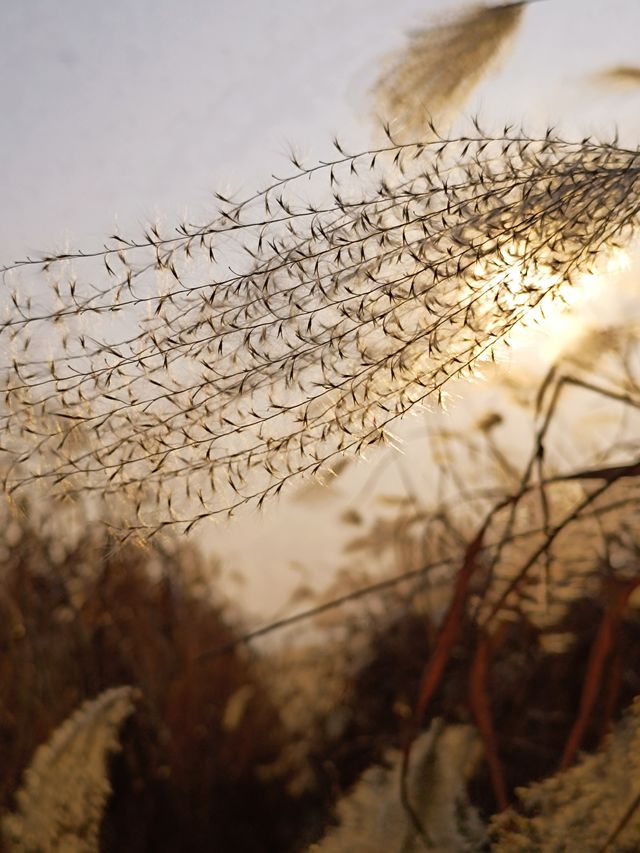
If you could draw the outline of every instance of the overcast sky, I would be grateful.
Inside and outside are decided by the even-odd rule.
[[[436,0],[250,0],[110,0],[109,4],[80,0],[24,0],[20,3],[0,2],[0,112],[4,120],[0,142],[0,262],[47,250],[95,245],[118,224],[124,234],[155,217],[170,223],[185,215],[195,220],[208,208],[212,189],[252,189],[267,182],[271,173],[286,170],[285,157],[291,144],[313,160],[326,154],[336,131],[353,147],[366,146],[373,136],[371,87],[387,52],[401,46],[406,32],[461,8],[459,3]],[[502,68],[479,88],[468,109],[478,110],[488,125],[523,121],[536,130],[551,121],[570,135],[612,130],[617,125],[625,139],[635,144],[640,136],[640,88],[612,91],[591,84],[588,76],[609,66],[640,65],[640,4],[635,0],[546,0],[527,8],[520,32]],[[261,519],[220,528],[211,539],[237,565],[259,551],[264,581],[256,586],[257,597],[267,594],[276,567],[312,554],[315,567],[327,572],[337,557],[326,545],[331,517],[321,524],[303,522],[298,510],[284,503]],[[293,526],[306,530],[301,538],[286,532]]]
[[[88,0],[27,0],[20,3],[0,2],[0,106],[3,124],[0,146],[2,197],[0,256],[2,260],[61,244],[99,240],[117,219],[124,229],[158,215],[171,221],[185,210],[194,214],[208,205],[210,190],[229,184],[251,190],[281,166],[289,144],[321,157],[336,130],[355,143],[365,144],[371,135],[369,91],[385,54],[402,43],[404,33],[461,6],[448,0],[277,0],[267,3],[256,0],[150,0],[95,2]],[[628,92],[613,97],[584,83],[584,74],[609,65],[639,63],[640,3],[630,0],[545,0],[527,8],[524,23],[503,71],[482,87],[476,100],[486,118],[499,120],[562,121],[569,131],[574,127],[638,126],[639,95]]]

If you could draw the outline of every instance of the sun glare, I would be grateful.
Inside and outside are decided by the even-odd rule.
[[[533,348],[551,363],[567,352],[582,335],[586,327],[592,327],[599,312],[596,307],[611,303],[611,286],[616,276],[630,268],[631,260],[629,253],[622,249],[614,249],[596,271],[581,274],[572,285],[562,282],[558,277],[538,273],[534,282],[522,273],[521,265],[515,264],[495,282],[502,285],[501,300],[504,305],[516,312],[522,310],[522,322],[514,328],[509,337],[511,348],[517,350],[527,350]],[[530,295],[535,290],[542,296],[535,307],[526,308]]]

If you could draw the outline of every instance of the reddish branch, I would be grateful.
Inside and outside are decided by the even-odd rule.
[[[602,724],[599,734],[600,743],[602,742],[609,733],[611,726],[610,725],[617,707],[624,670],[625,657],[619,643],[617,645],[609,662],[607,681],[604,688]]]
[[[605,664],[614,649],[617,632],[631,593],[640,583],[640,579],[610,583],[609,603],[605,610],[597,633],[591,648],[577,716],[565,746],[560,766],[563,771],[571,765],[582,743],[590,717],[596,701],[602,681]]]
[[[488,667],[490,659],[490,641],[487,634],[479,634],[469,678],[469,704],[482,739],[485,750],[485,755],[497,804],[500,811],[507,809],[509,804],[503,770],[498,751],[498,744],[494,726],[490,700],[487,688]]]
[[[453,649],[460,635],[464,619],[469,586],[477,565],[477,558],[483,547],[484,538],[488,524],[488,519],[466,549],[463,565],[457,575],[450,605],[436,641],[435,649],[424,669],[414,716],[414,725],[416,730],[424,718],[432,699],[440,684]],[[414,732],[413,731],[404,749],[400,785],[400,795],[402,803],[416,830],[426,844],[430,844],[429,837],[410,801],[407,786],[407,778]]]
[[[439,686],[453,648],[461,633],[470,582],[477,566],[477,557],[482,548],[486,526],[483,527],[467,548],[463,564],[456,578],[453,595],[448,611],[437,639],[434,651],[426,666],[422,677],[415,715],[418,723],[424,718],[432,698]]]

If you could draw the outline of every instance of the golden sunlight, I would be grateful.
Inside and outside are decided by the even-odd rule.
[[[610,252],[597,269],[580,275],[572,285],[562,282],[557,276],[538,274],[534,285],[522,271],[521,265],[515,264],[499,278],[502,289],[500,297],[505,306],[517,310],[522,309],[522,321],[510,332],[509,341],[512,349],[521,350],[535,347],[538,353],[551,363],[572,349],[588,327],[594,325],[591,316],[609,292],[614,278],[631,267],[631,257],[628,251],[618,247]],[[535,307],[527,308],[527,302],[533,288],[542,295]]]

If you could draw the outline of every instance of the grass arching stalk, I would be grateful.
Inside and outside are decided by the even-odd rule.
[[[90,494],[110,506],[122,501],[126,533],[147,536],[171,524],[187,530],[205,518],[277,494],[292,478],[328,469],[343,454],[359,454],[387,440],[394,422],[412,408],[439,396],[448,379],[467,373],[538,306],[575,284],[607,251],[624,244],[638,224],[638,154],[612,143],[566,142],[550,132],[537,139],[509,129],[497,138],[476,129],[471,136],[387,146],[351,156],[339,147],[337,159],[308,169],[295,161],[296,172],[239,204],[223,199],[217,219],[201,227],[181,223],[171,235],[151,226],[139,242],[115,236],[99,252],[53,255],[21,264],[56,274],[49,300],[16,285],[0,334],[11,343],[11,354],[2,371],[4,486],[11,494],[35,482],[68,498]],[[34,343],[40,329],[59,336],[53,355],[46,358]],[[298,186],[309,179],[321,198],[315,205],[299,201]],[[67,274],[66,265],[91,269],[90,280]],[[120,316],[133,328],[124,337]],[[5,279],[22,265],[4,268]],[[96,316],[106,321],[98,336]]]

